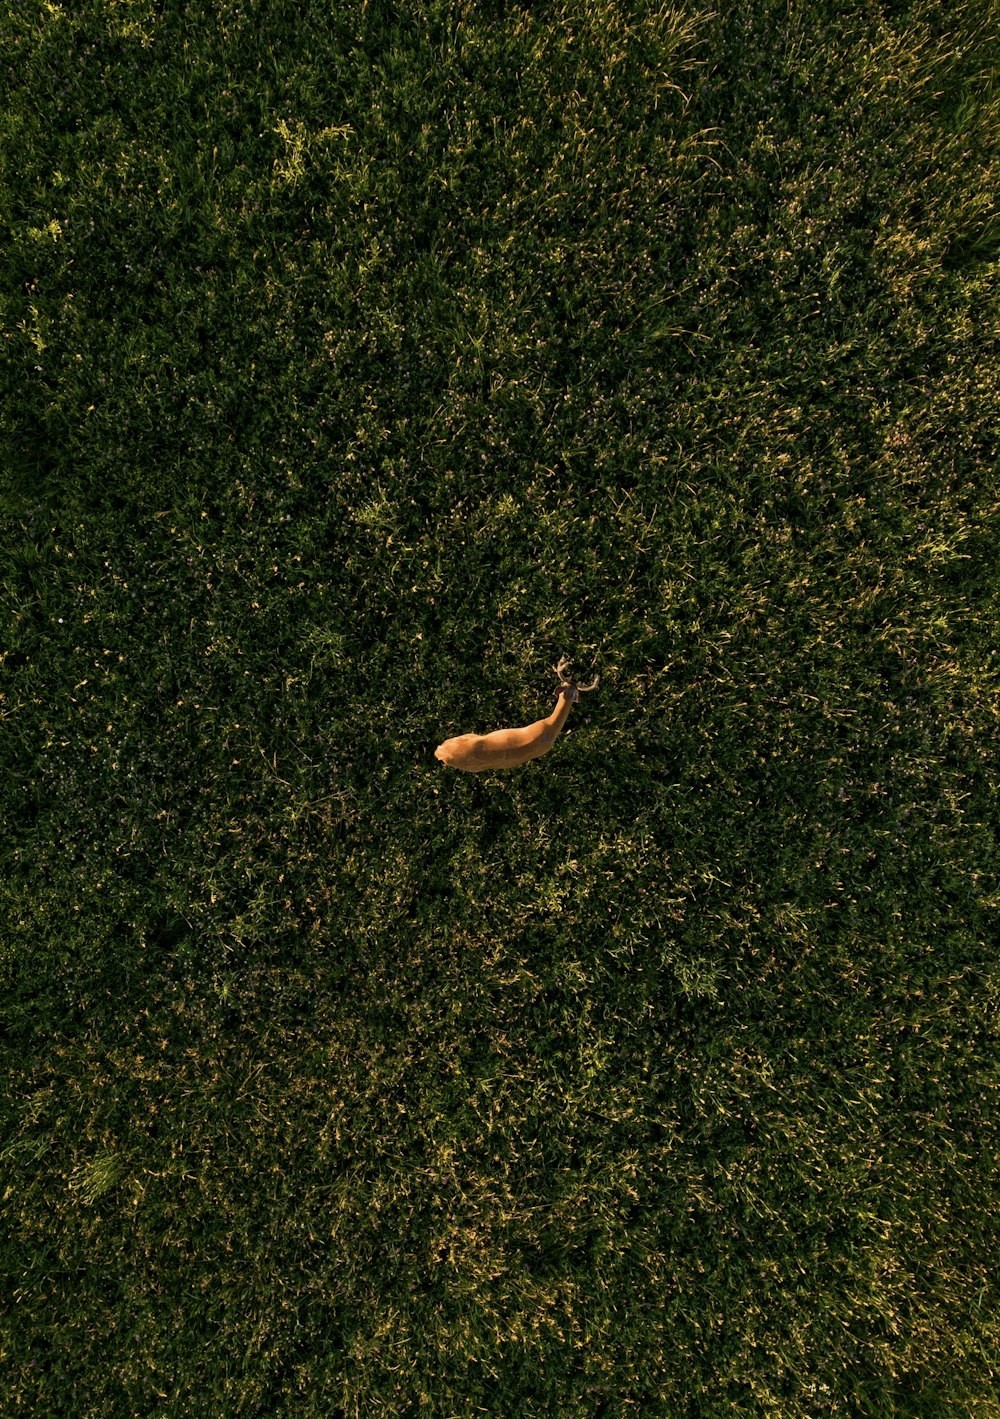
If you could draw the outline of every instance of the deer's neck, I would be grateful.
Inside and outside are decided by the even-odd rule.
[[[560,691],[556,705],[550,715],[546,717],[545,723],[553,740],[560,733],[568,718],[572,707],[573,701],[570,694]]]

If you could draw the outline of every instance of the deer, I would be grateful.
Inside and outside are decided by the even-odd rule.
[[[564,658],[553,669],[560,681],[556,706],[548,716],[524,727],[498,730],[482,735],[472,733],[460,735],[446,740],[435,749],[435,757],[450,767],[472,773],[514,768],[548,753],[563,728],[580,693],[589,692],[598,686],[599,675],[588,685],[579,685],[565,673],[571,668],[571,662]]]

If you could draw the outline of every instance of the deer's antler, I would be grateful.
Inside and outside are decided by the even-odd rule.
[[[563,657],[557,665],[552,667],[553,671],[558,677],[561,685],[574,685],[572,679],[567,677],[565,672],[571,668],[571,663],[568,658]]]
[[[597,687],[600,678],[598,674],[589,685],[578,685],[566,672],[571,669],[572,662],[564,657],[553,669],[559,678],[561,687],[567,687],[579,692],[587,692]]]

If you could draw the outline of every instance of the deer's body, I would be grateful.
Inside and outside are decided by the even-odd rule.
[[[552,746],[563,728],[580,691],[590,689],[595,685],[580,687],[562,678],[567,662],[562,662],[558,668],[561,682],[556,706],[548,716],[528,726],[498,730],[484,735],[465,734],[444,741],[435,751],[435,757],[451,767],[468,772],[480,772],[517,767],[546,753]]]

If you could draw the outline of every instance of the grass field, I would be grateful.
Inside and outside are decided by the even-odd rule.
[[[588,0],[538,4],[0,0],[2,599],[0,938],[0,1412],[31,1417],[542,1416],[643,1419],[1000,1416],[1000,852],[1000,571],[1000,12],[994,2],[749,0],[719,9]],[[439,740],[547,714],[561,654],[602,679],[546,759],[500,776],[464,776],[434,762]]]

